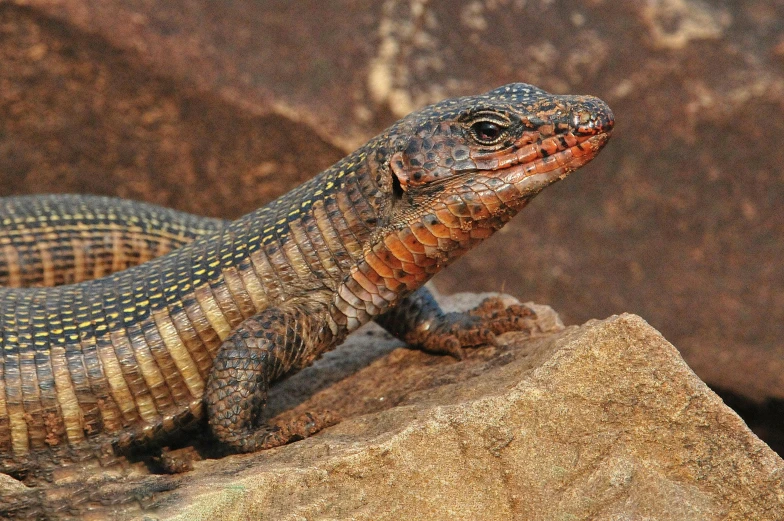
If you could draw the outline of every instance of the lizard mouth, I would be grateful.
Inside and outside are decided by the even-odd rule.
[[[572,133],[561,134],[545,138],[540,141],[524,145],[513,152],[497,157],[475,161],[480,170],[502,171],[500,177],[507,183],[517,186],[521,191],[550,183],[563,178],[573,171],[586,164],[594,158],[609,140],[611,129],[592,135],[576,135]]]
[[[565,177],[575,170],[591,161],[609,140],[612,131],[611,122],[608,129],[593,129],[593,133],[582,133],[571,131],[542,138],[540,132],[526,132],[516,141],[511,152],[507,150],[478,153],[463,161],[463,165],[452,169],[453,176],[437,179],[428,183],[428,189],[441,190],[443,186],[457,183],[462,184],[466,178],[474,176],[475,180],[494,178],[517,188],[517,198],[534,195],[550,184]],[[409,179],[402,168],[393,161],[391,165],[396,174],[395,179]],[[400,187],[401,194],[408,189]]]

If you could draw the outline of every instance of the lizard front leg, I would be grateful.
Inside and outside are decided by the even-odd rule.
[[[205,400],[209,425],[214,435],[225,447],[237,452],[251,452],[278,446],[309,436],[335,422],[329,414],[315,415],[309,414],[287,425],[276,427],[260,424],[269,386],[274,381],[289,372],[310,365],[320,354],[334,346],[336,342],[326,324],[326,307],[311,303],[269,308],[247,319],[238,326],[222,344],[214,362],[205,393]]]
[[[498,296],[486,299],[476,307],[466,312],[444,312],[426,287],[422,287],[403,299],[393,308],[375,319],[378,324],[395,336],[413,347],[437,354],[448,354],[457,358],[462,358],[462,348],[494,343],[495,335],[510,331],[521,331],[530,330],[532,321],[536,318],[534,310],[522,305],[507,306]]]

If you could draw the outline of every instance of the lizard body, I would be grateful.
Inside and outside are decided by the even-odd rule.
[[[538,192],[591,160],[607,142],[614,116],[603,102],[590,96],[556,96],[526,84],[513,84],[476,96],[447,100],[411,114],[326,171],[264,207],[230,223],[219,222],[181,240],[188,244],[143,264],[96,280],[55,287],[0,289],[0,329],[3,352],[0,380],[0,471],[14,474],[76,462],[89,457],[108,458],[130,447],[177,431],[185,424],[206,416],[214,436],[230,450],[244,452],[273,447],[309,434],[325,424],[318,417],[290,428],[257,426],[270,383],[309,364],[372,318],[402,339],[427,351],[457,353],[462,346],[475,345],[518,326],[519,308],[500,312],[491,304],[472,313],[443,314],[422,285],[439,270],[502,227]],[[38,283],[52,282],[53,276],[40,276]]]

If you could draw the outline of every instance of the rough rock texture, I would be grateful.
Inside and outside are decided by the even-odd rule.
[[[647,519],[666,520],[772,520],[784,518],[784,464],[685,364],[674,347],[641,318],[628,314],[565,329],[550,309],[539,305],[534,337],[515,332],[500,337],[500,346],[471,350],[462,362],[394,347],[398,343],[371,327],[352,337],[348,344],[274,389],[272,413],[295,406],[277,418],[307,410],[332,409],[346,420],[312,438],[263,453],[196,462],[195,471],[175,477],[157,476],[89,488],[109,503],[131,492],[142,498],[150,520],[321,519],[392,520],[400,519],[457,520]],[[136,501],[114,506],[91,504],[91,511],[79,513],[98,520],[110,515],[118,519],[141,516]],[[49,506],[85,493],[48,492]]]
[[[590,92],[607,100],[617,115],[616,135],[599,160],[538,198],[518,221],[437,280],[442,290],[502,290],[555,305],[569,323],[628,310],[642,315],[674,342],[700,376],[734,400],[761,433],[784,448],[784,228],[780,202],[784,197],[784,149],[776,138],[784,134],[784,4],[778,0],[671,0],[623,1],[591,0],[384,0],[214,2],[207,0],[8,0],[0,5],[0,188],[3,192],[80,190],[140,197],[210,214],[236,216],[329,164],[338,155],[334,143],[349,149],[411,109],[446,96],[476,92],[510,81],[527,81],[557,92]]]
[[[150,201],[205,215],[236,217],[276,197],[345,155],[340,148],[314,135],[309,127],[279,113],[272,101],[260,102],[248,109],[228,102],[215,93],[200,90],[190,79],[169,76],[146,69],[136,56],[113,48],[99,35],[87,34],[48,19],[33,10],[0,3],[0,194],[63,192],[111,194]]]

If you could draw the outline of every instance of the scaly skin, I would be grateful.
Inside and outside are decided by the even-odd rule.
[[[526,310],[502,308],[492,301],[467,314],[443,314],[422,286],[431,276],[501,227],[538,192],[591,160],[607,141],[614,116],[602,101],[588,96],[555,96],[524,84],[513,84],[479,96],[446,100],[407,117],[334,166],[270,204],[176,250],[144,264],[97,280],[54,288],[0,289],[0,327],[4,347],[0,384],[0,469],[10,473],[50,468],[90,457],[108,458],[131,445],[161,437],[206,414],[213,434],[230,450],[249,451],[272,447],[310,434],[329,421],[315,416],[283,428],[257,427],[269,384],[282,376],[306,366],[362,324],[375,318],[398,336],[429,351],[456,353],[462,347],[487,341],[494,334],[518,327]]]
[[[213,233],[227,225],[228,221],[197,216],[150,204],[110,197],[85,195],[53,194],[49,195],[19,196],[0,198],[0,286],[13,287],[49,287],[91,280],[135,266],[167,253],[200,237]]]

